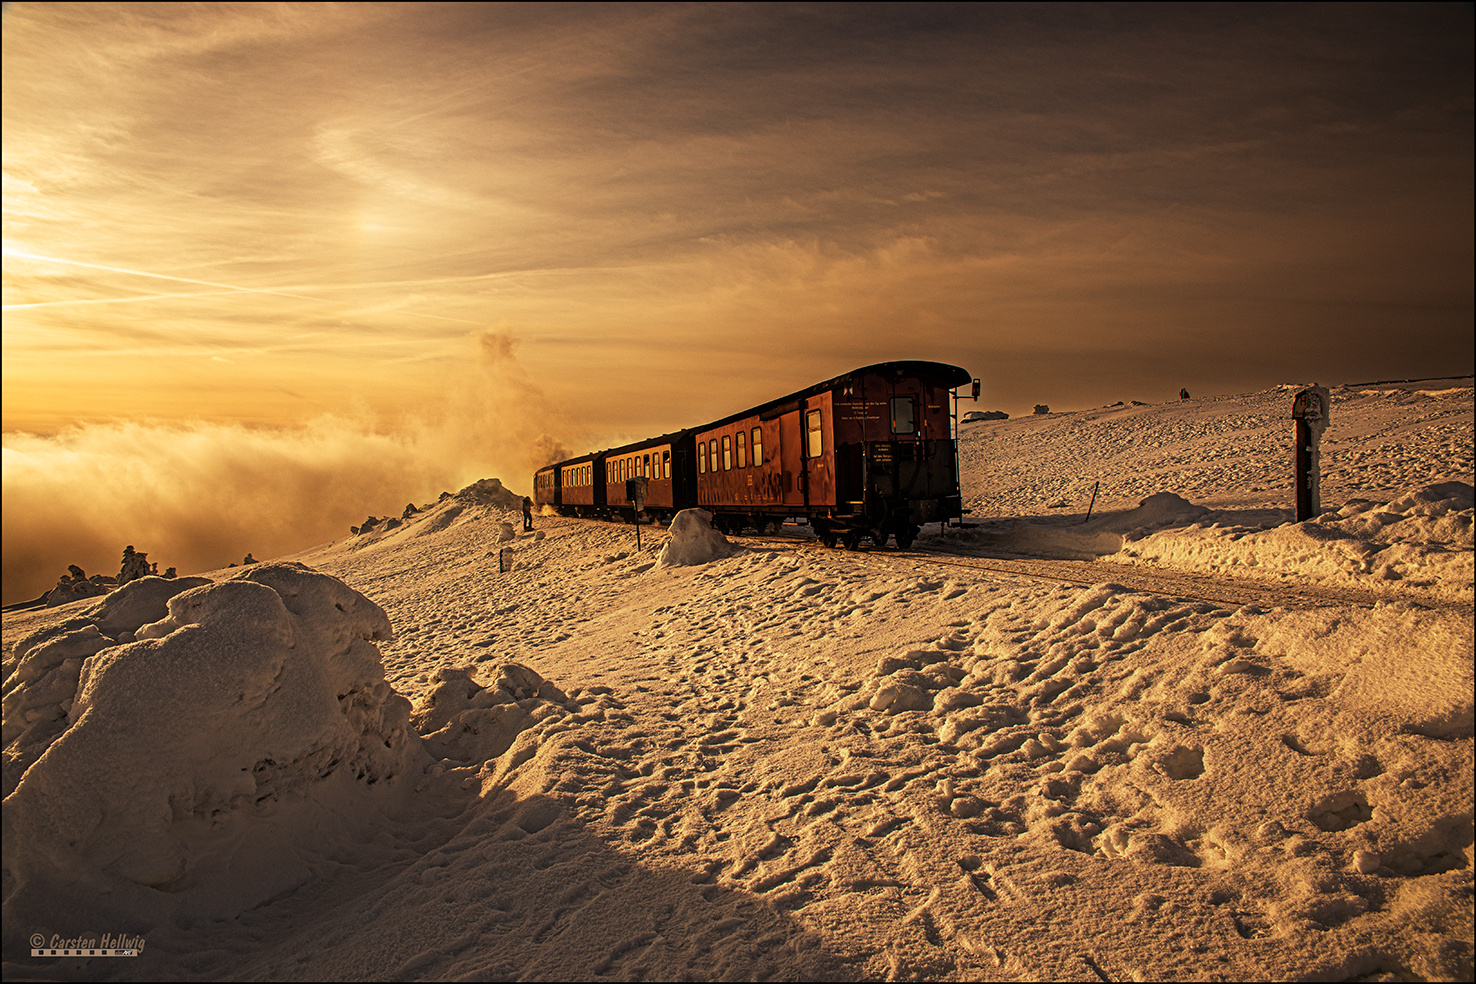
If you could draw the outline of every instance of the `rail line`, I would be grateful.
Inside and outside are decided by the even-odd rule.
[[[1335,606],[1373,607],[1378,604],[1401,601],[1424,608],[1473,614],[1472,602],[1448,598],[1406,586],[1379,591],[1327,585],[1298,585],[1184,571],[1146,565],[1127,565],[1090,561],[980,556],[919,549],[842,551],[827,548],[813,540],[783,535],[776,537],[740,537],[736,539],[773,543],[776,538],[793,542],[796,550],[859,558],[894,565],[909,563],[964,569],[996,580],[1041,581],[1086,585],[1112,583],[1134,590],[1222,605],[1304,609]]]

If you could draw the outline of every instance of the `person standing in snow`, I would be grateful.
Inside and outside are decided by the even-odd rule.
[[[532,531],[532,501],[529,497],[524,497],[522,506],[523,514],[523,527],[524,531]]]

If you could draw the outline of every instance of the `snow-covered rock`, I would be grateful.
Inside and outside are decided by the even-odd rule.
[[[167,615],[135,629],[136,641],[113,645],[105,633],[124,631],[152,608],[164,586],[133,581],[47,643],[46,649],[79,667],[64,729],[27,770],[5,802],[6,861],[22,890],[43,895],[85,885],[130,884],[191,897],[193,904],[224,912],[255,903],[303,880],[314,841],[329,831],[322,814],[378,812],[386,800],[375,795],[427,760],[409,724],[410,703],[386,684],[376,642],[393,638],[385,612],[343,582],[295,563],[256,564],[232,580],[189,587],[167,599]],[[31,653],[28,690],[52,682],[33,673],[40,653]]]
[[[686,509],[677,513],[670,525],[670,539],[662,548],[656,564],[661,568],[680,566],[698,566],[731,556],[736,550],[723,534],[711,527],[712,513],[702,509]]]

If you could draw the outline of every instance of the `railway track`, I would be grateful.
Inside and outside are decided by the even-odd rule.
[[[1147,565],[1127,565],[1108,562],[1009,557],[984,557],[935,549],[837,551],[803,537],[781,535],[777,537],[738,537],[733,539],[773,544],[774,539],[790,541],[799,551],[856,557],[892,567],[928,567],[970,571],[984,579],[1017,583],[1046,582],[1088,585],[1112,582],[1136,591],[1201,601],[1221,606],[1304,609],[1337,606],[1372,607],[1380,603],[1405,602],[1423,608],[1473,615],[1472,603],[1397,584],[1379,591],[1318,584],[1302,584],[1183,571]]]

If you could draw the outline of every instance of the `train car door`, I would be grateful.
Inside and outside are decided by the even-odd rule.
[[[787,507],[793,506],[802,507],[807,504],[804,476],[805,461],[803,455],[803,408],[779,416],[780,457],[782,477],[782,502]]]
[[[810,507],[836,505],[835,449],[832,395],[829,391],[807,399],[804,409],[806,488],[806,502]]]

